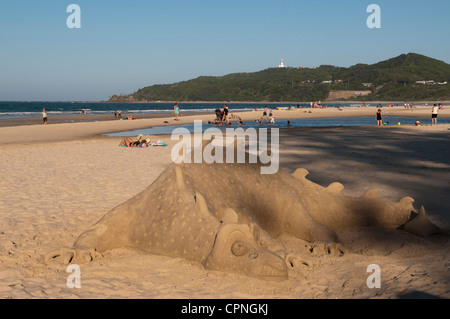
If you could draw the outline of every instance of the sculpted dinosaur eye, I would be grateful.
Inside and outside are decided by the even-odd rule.
[[[245,255],[249,250],[246,246],[244,242],[238,240],[233,243],[231,247],[231,251],[233,254],[234,255],[239,257]]]

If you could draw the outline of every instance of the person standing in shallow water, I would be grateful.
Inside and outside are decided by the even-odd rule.
[[[435,124],[437,124],[437,120],[439,107],[438,108],[437,104],[434,104],[432,110],[432,125]]]
[[[378,109],[376,116],[377,124],[378,126],[382,126],[383,125],[382,121],[383,121],[382,113],[381,109]]]
[[[47,115],[45,108],[43,108],[42,114],[43,120],[43,124],[46,125],[48,120]]]
[[[263,120],[264,122],[267,118],[267,114],[269,113],[267,113],[268,109],[267,111],[268,107],[266,105],[263,112]]]
[[[174,108],[175,120],[178,121],[179,119],[180,110],[178,104],[178,102],[176,102]]]
[[[228,116],[229,110],[227,105],[225,104],[223,108],[223,115],[222,122],[228,123],[229,121]]]

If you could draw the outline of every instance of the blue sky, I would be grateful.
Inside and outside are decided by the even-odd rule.
[[[107,100],[112,94],[131,93],[147,85],[172,83],[206,75],[218,76],[238,72],[253,72],[277,66],[282,58],[287,66],[316,66],[327,64],[347,67],[359,63],[371,64],[410,52],[422,54],[450,63],[450,0],[409,1],[403,0],[324,0],[320,1],[300,0],[256,1],[252,0],[202,1],[86,0],[1,0],[0,5],[0,100],[32,101],[88,101]],[[65,10],[73,2],[81,7],[81,29],[69,29],[65,23],[69,15]],[[370,15],[365,9],[372,3],[381,6],[381,29],[369,29],[365,22]]]

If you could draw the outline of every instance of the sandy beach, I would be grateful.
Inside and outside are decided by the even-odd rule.
[[[443,234],[424,239],[401,230],[373,227],[365,227],[339,230],[338,235],[347,252],[342,256],[334,256],[313,248],[314,244],[283,234],[279,239],[289,251],[302,257],[307,263],[289,268],[288,280],[278,282],[270,282],[237,274],[205,270],[201,264],[182,259],[148,254],[125,248],[113,249],[94,261],[81,265],[81,289],[68,289],[66,266],[56,262],[46,262],[44,256],[55,249],[72,246],[76,238],[112,209],[145,189],[172,163],[170,151],[174,144],[169,135],[151,137],[166,142],[169,147],[125,148],[117,146],[122,138],[101,136],[101,134],[175,124],[172,117],[162,115],[132,120],[119,120],[89,115],[85,118],[61,118],[44,126],[39,119],[6,120],[0,124],[0,157],[2,165],[2,178],[0,184],[0,298],[154,298],[273,299],[446,298],[450,298],[450,200],[450,125],[398,126],[378,127],[361,127],[311,128],[284,129],[280,131],[280,168],[292,172],[301,166],[309,171],[308,179],[323,186],[338,181],[345,186],[343,193],[350,196],[360,196],[369,188],[378,187],[381,197],[396,201],[405,196],[414,197],[416,207],[424,206],[431,221],[443,229]],[[302,109],[294,111],[274,111],[277,119],[332,117],[375,116],[376,108],[369,107],[345,109]],[[383,114],[430,118],[431,108],[426,106],[407,111],[403,107],[383,108]],[[370,289],[367,285],[367,266],[377,264],[381,269],[381,288]],[[214,114],[185,114],[180,123],[191,123],[195,120],[214,120]],[[253,112],[239,113],[243,120],[253,120],[262,114]],[[450,117],[450,108],[439,112],[439,117]]]

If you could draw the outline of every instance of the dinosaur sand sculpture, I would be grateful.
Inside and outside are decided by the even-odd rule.
[[[343,253],[335,230],[345,227],[377,225],[391,227],[404,226],[405,230],[421,236],[426,236],[439,232],[439,228],[427,220],[423,206],[418,215],[414,210],[412,198],[406,197],[395,203],[378,198],[376,189],[370,189],[361,197],[351,197],[340,194],[344,187],[339,183],[333,183],[326,188],[307,180],[308,170],[298,168],[293,174],[281,169],[274,175],[260,175],[260,164],[183,164],[172,164],[144,191],[113,209],[94,225],[78,237],[72,248],[53,252],[46,259],[61,259],[64,263],[90,261],[98,254],[114,248],[128,247],[150,253],[183,258],[201,263],[206,269],[240,273],[265,279],[280,280],[288,278],[287,257],[284,247],[276,238],[284,232],[309,242],[324,242],[331,252]]]

